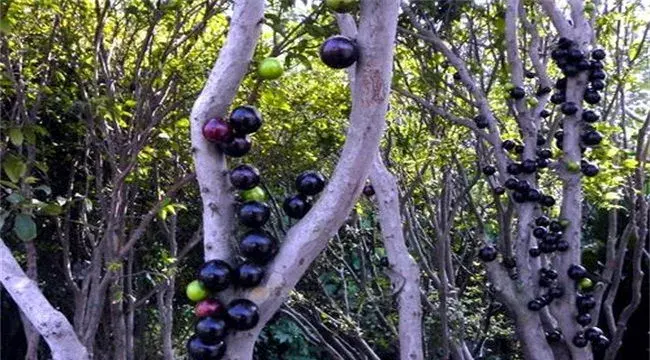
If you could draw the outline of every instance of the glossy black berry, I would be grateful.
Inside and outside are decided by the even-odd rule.
[[[370,184],[366,184],[363,189],[362,192],[365,196],[370,197],[374,195],[375,193],[374,187]]]
[[[549,287],[555,282],[551,279],[549,279],[544,277],[540,277],[538,283],[540,287]]]
[[[556,343],[561,341],[562,339],[562,333],[560,329],[555,329],[553,330],[545,333],[545,335],[547,342],[552,343]]]
[[[477,115],[474,119],[474,121],[476,125],[479,129],[483,129],[488,127],[489,123],[486,117],[482,115]]]
[[[538,146],[542,146],[546,143],[546,139],[543,135],[538,133],[537,135],[536,144]]]
[[[234,187],[240,190],[246,190],[251,189],[258,185],[260,181],[260,175],[258,170],[254,167],[250,165],[242,164],[244,165],[239,165],[231,170],[230,175],[230,181]]]
[[[602,136],[598,131],[594,130],[584,132],[581,136],[581,139],[583,144],[589,146],[594,146],[600,144],[602,140]]]
[[[541,252],[539,248],[530,248],[529,251],[529,255],[534,258],[539,257],[541,254]]]
[[[549,230],[552,232],[561,232],[564,228],[564,226],[560,222],[556,220],[552,220],[549,225]]]
[[[557,244],[557,251],[564,252],[568,251],[570,247],[570,245],[568,241],[564,240],[560,240]]]
[[[606,84],[605,83],[603,80],[600,80],[596,79],[591,82],[591,86],[590,87],[592,90],[599,91],[604,89]]]
[[[527,197],[525,193],[518,191],[514,191],[512,194],[512,196],[513,200],[517,203],[523,203],[527,201]]]
[[[600,115],[596,112],[592,110],[584,110],[582,114],[582,120],[589,123],[593,123],[598,121],[600,117]]]
[[[523,154],[525,147],[523,145],[519,144],[517,144],[514,149],[514,152],[518,154]]]
[[[541,227],[541,226],[533,229],[533,236],[539,239],[543,239],[548,232],[548,231],[545,227]]]
[[[564,92],[556,92],[551,96],[550,100],[552,103],[558,105],[566,101],[566,96]]]
[[[548,118],[551,114],[552,113],[548,110],[544,109],[540,111],[540,117],[544,118]]]
[[[591,71],[589,78],[590,81],[599,80],[605,80],[606,78],[606,74],[604,70],[600,69],[596,69]]]
[[[479,259],[485,262],[490,262],[495,260],[497,256],[498,253],[496,249],[492,246],[485,246],[479,250],[478,255]]]
[[[252,146],[252,142],[249,136],[246,135],[242,136],[237,135],[229,143],[218,144],[222,152],[231,157],[239,158],[247,154],[251,150]]]
[[[603,350],[607,348],[610,344],[610,340],[605,336],[604,335],[600,335],[596,339],[592,341],[592,344],[596,350]]]
[[[514,149],[516,144],[513,140],[506,140],[502,142],[502,148],[507,151],[510,151]]]
[[[513,190],[517,188],[519,181],[515,178],[510,178],[505,181],[504,186],[508,189]]]
[[[559,130],[554,133],[554,138],[559,141],[562,141],[564,136],[564,134],[562,130]]]
[[[576,76],[579,72],[580,71],[577,65],[572,63],[567,63],[569,64],[564,65],[561,70],[564,75],[568,77],[572,77]]]
[[[526,159],[521,162],[520,167],[521,172],[529,174],[534,173],[537,167],[536,161],[531,159]]]
[[[584,294],[586,295],[581,295],[577,296],[576,301],[576,306],[578,309],[578,311],[582,313],[587,312],[594,308],[596,306],[596,302],[593,296],[589,294]]]
[[[581,71],[586,71],[591,69],[591,65],[588,59],[581,59],[576,63],[576,67]]]
[[[319,193],[324,189],[325,185],[325,178],[320,172],[316,171],[305,171],[299,175],[296,179],[295,185],[298,192],[302,194],[311,196],[315,195]]]
[[[211,260],[204,263],[199,270],[198,274],[198,278],[205,288],[214,292],[224,290],[231,284],[232,276],[232,269],[229,264],[221,260]]]
[[[552,90],[551,88],[547,86],[545,87],[540,86],[536,91],[535,95],[539,97],[545,95],[551,92]]]
[[[195,330],[197,336],[206,344],[214,344],[220,342],[225,336],[227,332],[227,326],[225,320],[215,317],[204,317],[196,323]]]
[[[538,226],[548,226],[550,223],[550,221],[548,217],[546,216],[541,216],[535,219],[535,224]]]
[[[250,262],[246,262],[241,264],[235,269],[234,273],[235,277],[235,281],[238,286],[245,288],[254,287],[259,285],[265,274],[264,268],[258,264],[252,263]]]
[[[552,196],[548,195],[543,195],[540,200],[539,202],[542,206],[546,207],[550,207],[554,206],[556,202],[555,200]]]
[[[493,175],[496,171],[496,169],[494,166],[490,165],[487,165],[482,168],[483,175],[484,174],[487,176]]]
[[[286,198],[283,204],[283,209],[288,216],[295,219],[300,219],[305,216],[307,212],[311,209],[311,202],[308,198],[301,194],[297,194]]]
[[[590,314],[588,313],[581,313],[576,316],[576,321],[579,325],[583,326],[587,326],[588,325],[592,322],[592,318]]]
[[[505,193],[505,188],[500,186],[498,186],[494,188],[494,194],[499,195],[501,195]]]
[[[187,352],[189,356],[192,360],[217,360],[222,358],[225,352],[226,348],[225,342],[221,341],[217,342],[214,344],[208,344],[201,340],[198,335],[194,335],[187,341]]]
[[[602,330],[600,328],[596,327],[589,327],[591,328],[587,328],[584,332],[584,334],[587,339],[587,340],[592,341],[596,340],[600,336],[604,334]]]
[[[591,70],[602,70],[604,67],[603,63],[601,61],[593,60],[591,62],[590,60]]]
[[[588,103],[593,105],[599,103],[601,99],[601,98],[600,94],[596,91],[591,89],[586,89],[583,96],[584,101]]]
[[[544,303],[538,299],[535,299],[528,302],[527,306],[530,311],[539,311],[544,307]]]
[[[529,189],[525,192],[526,196],[526,200],[530,202],[538,202],[541,198],[542,194],[536,189]]]
[[[258,130],[262,125],[262,116],[260,112],[255,108],[251,106],[241,106],[236,108],[231,112],[230,116],[229,121],[236,133],[243,134],[247,134],[252,133]]]
[[[567,271],[567,276],[568,274],[569,278],[576,281],[586,277],[587,273],[586,269],[583,266],[575,264],[571,264],[573,265],[570,265]]]
[[[278,241],[271,235],[262,231],[251,231],[244,235],[239,244],[240,250],[242,255],[249,260],[255,263],[264,264],[271,260],[274,257],[278,250]]]
[[[338,35],[329,38],[323,43],[320,49],[320,59],[328,66],[335,69],[340,69],[349,67],[357,61],[359,57],[359,50],[355,41],[345,36]]]
[[[569,116],[575,114],[578,110],[579,109],[577,105],[573,102],[566,102],[561,105],[561,109],[562,113]]]
[[[519,163],[511,163],[507,165],[506,170],[509,174],[513,175],[517,175],[521,173],[521,168]]]
[[[270,209],[268,205],[264,203],[255,201],[248,201],[241,205],[238,212],[238,216],[240,223],[246,226],[254,228],[258,228],[263,226],[268,220],[270,216]]]
[[[517,186],[516,190],[522,192],[527,192],[531,187],[530,183],[526,180],[519,180],[517,184]]]
[[[588,340],[585,338],[584,333],[580,332],[579,332],[573,337],[572,341],[573,345],[579,348],[583,348],[587,346],[588,344]]]
[[[599,172],[599,168],[596,164],[589,163],[581,168],[582,174],[588,177],[592,177],[596,176]]]
[[[560,79],[556,80],[555,87],[557,90],[565,90],[567,85],[567,78],[563,77],[564,78],[558,78]]]
[[[536,73],[535,72],[531,70],[527,70],[526,72],[525,70],[525,74],[526,78],[533,79],[536,77]]]
[[[520,87],[515,87],[511,89],[510,89],[509,93],[512,98],[517,100],[522,99],[524,98],[526,94],[524,89]]]
[[[246,299],[237,299],[229,303],[226,311],[228,324],[231,328],[239,330],[247,330],[255,327],[259,320],[259,311],[257,305],[251,301]]]
[[[503,259],[503,264],[505,268],[511,269],[516,267],[516,259],[511,257],[509,257]]]
[[[536,153],[539,158],[546,159],[550,159],[552,156],[552,151],[549,149],[538,149]]]
[[[547,168],[550,164],[551,163],[550,159],[544,158],[539,158],[536,160],[537,168],[539,169],[543,169]]]

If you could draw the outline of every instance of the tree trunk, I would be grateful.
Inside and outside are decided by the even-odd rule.
[[[29,321],[25,314],[21,312],[21,319],[23,324],[27,345],[25,360],[38,360],[38,351],[40,340],[40,336],[36,330]],[[26,249],[27,267],[26,275],[38,285],[37,258],[37,254],[35,245],[33,240],[25,242]]]

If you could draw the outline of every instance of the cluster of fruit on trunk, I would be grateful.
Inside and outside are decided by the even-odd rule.
[[[242,260],[234,267],[224,260],[211,260],[204,263],[198,271],[197,279],[187,285],[186,294],[190,300],[196,302],[195,314],[198,318],[194,333],[187,342],[187,352],[193,360],[218,360],[224,356],[226,349],[225,338],[229,331],[245,331],[253,328],[258,324],[260,315],[257,304],[245,298],[234,299],[225,306],[217,297],[218,293],[232,286],[239,289],[253,288],[260,285],[265,275],[265,267],[274,257],[280,248],[277,239],[263,229],[271,214],[270,206],[266,203],[267,194],[260,185],[261,180],[259,171],[250,164],[240,164],[230,171],[229,180],[233,187],[239,191],[236,214],[240,224],[248,229],[239,242],[239,254]],[[222,153],[238,159],[250,152],[252,145],[250,135],[260,129],[263,123],[261,114],[256,108],[247,105],[234,108],[228,119],[214,118],[206,121],[202,129],[204,138],[215,145]],[[297,194],[287,197],[282,206],[288,218],[302,219],[311,208],[313,198],[325,188],[326,179],[319,171],[305,171],[295,179]],[[324,64],[335,69],[343,69],[352,65],[359,59],[359,50],[355,40],[338,35],[327,39],[321,46],[320,57]],[[284,69],[278,58],[266,58],[259,64],[257,73],[260,79],[273,80],[282,76]],[[339,12],[351,11],[357,4],[357,0],[327,0],[326,5]],[[362,192],[369,196],[375,193],[369,183]]]
[[[599,145],[603,136],[590,125],[600,119],[598,113],[590,109],[583,109],[576,103],[566,101],[566,90],[570,81],[574,85],[585,80],[590,81],[582,96],[585,103],[593,105],[598,103],[601,98],[598,92],[605,87],[605,74],[602,61],[605,57],[605,52],[601,49],[596,49],[591,52],[591,61],[576,43],[566,38],[561,37],[550,55],[564,75],[555,84],[556,91],[550,98],[550,102],[558,106],[565,118],[559,122],[560,128],[564,127],[563,121],[577,122],[582,131],[579,135],[579,146],[583,154],[591,147]],[[514,177],[508,178],[503,185],[494,187],[494,191],[497,196],[505,193],[506,189],[511,190],[512,200],[517,203],[533,202],[539,204],[542,211],[555,205],[556,201],[554,197],[543,193],[527,180],[518,178],[514,176],[533,174],[550,166],[553,153],[547,146],[547,140],[540,132],[537,136],[536,159],[524,159],[520,162],[511,162],[506,167],[506,172]],[[585,329],[577,332],[572,339],[573,346],[586,347],[590,341],[595,349],[605,349],[609,344],[609,340],[598,327],[587,327],[592,321],[590,312],[596,305],[593,295],[589,293],[592,287],[592,282],[586,269],[580,265],[574,264],[567,269],[568,278],[576,282],[576,287],[581,291],[576,298],[576,322]],[[528,254],[532,259],[544,254],[550,257],[555,252],[567,252],[572,244],[563,238],[563,232],[569,224],[567,219],[552,220],[544,215],[539,215],[531,225],[532,236],[538,240],[538,245],[529,249]],[[558,283],[558,273],[555,269],[541,267],[538,283],[543,294],[527,303],[529,311],[540,311],[543,307],[564,296],[565,292],[564,286]],[[566,163],[566,170],[573,173],[581,171],[584,176],[591,177],[596,176],[599,171],[598,166],[582,158],[581,164]],[[493,246],[489,245],[479,249],[478,256],[484,262],[494,261],[498,255],[498,250]],[[506,140],[502,142],[502,150],[524,156],[525,146],[512,140]],[[518,279],[516,259],[503,257],[502,263],[510,272],[510,277],[514,280]],[[549,343],[562,341],[562,331],[556,328],[546,332],[546,337]],[[522,87],[513,87],[509,93],[510,97],[518,101],[527,95]],[[564,132],[560,130],[554,133],[556,147],[562,152],[564,143]],[[473,120],[478,128],[486,128],[490,125],[487,117],[480,115]],[[492,165],[485,165],[481,171],[487,176],[493,176],[498,170]],[[543,97],[553,90],[549,87],[540,87],[536,92],[536,97]],[[539,114],[541,120],[553,114],[544,108]],[[532,72],[526,72],[527,78],[535,78],[536,74]]]

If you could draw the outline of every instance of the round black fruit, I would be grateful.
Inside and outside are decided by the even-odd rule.
[[[515,153],[520,154],[522,154],[524,152],[525,148],[523,145],[519,144],[517,144],[514,149]]]
[[[345,36],[338,35],[329,38],[323,43],[320,49],[320,57],[323,62],[324,63],[331,68],[340,69],[349,67],[357,61],[359,57],[359,50],[355,41]]]
[[[591,57],[595,60],[602,60],[605,58],[606,54],[606,52],[602,49],[594,49],[591,54]]]
[[[520,166],[520,170],[524,173],[530,174],[535,172],[537,165],[536,161],[531,159],[526,159],[521,162]]]
[[[568,251],[570,247],[570,245],[568,241],[564,240],[560,240],[557,244],[557,251],[564,252]]]
[[[600,328],[596,327],[592,327],[587,329],[586,329],[584,333],[587,340],[592,341],[596,340],[600,336],[604,334],[602,330]]]
[[[239,209],[238,214],[239,219],[242,224],[249,227],[256,228],[262,227],[268,220],[270,216],[270,209],[268,205],[264,203],[256,201],[249,201],[244,203],[243,203]]]
[[[533,79],[536,77],[536,73],[533,71],[529,70],[528,69],[525,73],[526,78]]]
[[[576,308],[577,306],[579,312],[583,313],[587,312],[592,309],[596,306],[596,302],[593,296],[591,295],[585,294],[587,295],[581,295],[577,296],[576,301]]]
[[[561,232],[564,228],[560,221],[554,220],[550,222],[549,226],[549,230],[552,232]]]
[[[548,217],[546,216],[541,216],[535,219],[535,224],[538,226],[548,226],[550,223],[550,221]]]
[[[300,219],[305,216],[307,212],[311,209],[311,201],[305,196],[301,194],[297,194],[286,198],[283,204],[283,208],[286,214],[290,217],[296,219]]]
[[[500,186],[498,186],[494,188],[494,194],[499,195],[501,195],[505,193],[505,188]]]
[[[221,150],[228,156],[238,158],[243,156],[247,154],[251,150],[252,146],[252,142],[249,136],[245,135],[243,136],[235,136],[230,142],[219,145]]]
[[[551,162],[551,160],[547,158],[538,158],[536,161],[536,165],[538,169],[543,169],[548,168]]]
[[[495,260],[497,256],[497,249],[492,246],[485,246],[479,250],[478,255],[479,259],[485,262],[490,262]]]
[[[507,151],[510,151],[514,149],[516,145],[516,143],[512,140],[506,140],[502,142],[502,148]]]
[[[253,287],[259,285],[265,274],[263,267],[254,263],[246,262],[239,265],[235,270],[235,281],[238,286],[246,288]]]
[[[593,60],[591,61],[590,62],[591,70],[601,70],[604,68],[604,64],[601,61]]]
[[[519,183],[519,181],[515,178],[510,178],[505,181],[504,186],[508,189],[513,190],[517,188]]]
[[[479,129],[483,129],[488,127],[489,123],[486,117],[482,115],[477,115],[474,119],[474,121],[476,125]]]
[[[570,48],[567,53],[567,58],[568,56],[569,60],[576,62],[584,58],[585,56],[583,51],[577,48]]]
[[[522,192],[527,192],[531,187],[530,183],[526,180],[519,180],[517,184],[516,190]]]
[[[576,64],[569,63],[565,65],[563,65],[561,71],[562,69],[563,74],[568,77],[572,77],[576,76],[579,72],[580,70]]]
[[[537,227],[533,229],[533,236],[539,239],[542,239],[548,232],[546,228],[542,227]]]
[[[590,81],[599,80],[605,80],[606,78],[606,74],[604,70],[600,69],[596,69],[591,71],[589,78]]]
[[[521,173],[521,167],[519,163],[511,163],[507,165],[506,169],[509,174],[513,175],[517,175]]]
[[[558,79],[555,84],[555,88],[559,90],[565,90],[567,85],[567,78],[563,77]]]
[[[601,98],[600,94],[596,91],[591,89],[586,89],[583,96],[584,101],[588,103],[593,105],[599,103],[601,99]]]
[[[566,96],[564,92],[556,92],[551,96],[550,100],[552,103],[557,105],[562,103],[566,100]]]
[[[544,87],[540,86],[537,90],[535,94],[537,95],[535,96],[542,96],[551,92],[552,90],[550,87],[546,86]]]
[[[546,139],[543,135],[538,133],[536,142],[537,146],[542,146],[546,143]]]
[[[542,241],[539,245],[540,250],[541,252],[546,254],[551,253],[556,250],[556,245],[551,243],[543,242]]]
[[[234,187],[240,190],[246,190],[251,189],[255,187],[259,184],[260,180],[260,175],[258,170],[254,167],[246,164],[242,164],[232,169],[230,173],[230,181]]]
[[[298,192],[304,195],[312,196],[320,193],[324,189],[325,185],[325,178],[320,172],[316,171],[305,171],[299,175],[296,179],[295,185]]]
[[[362,192],[365,196],[370,197],[374,195],[375,193],[374,187],[370,184],[366,184],[363,189]]]
[[[237,299],[229,303],[226,311],[228,323],[230,327],[239,330],[247,330],[256,326],[259,320],[258,306],[250,300],[244,299]]]
[[[564,136],[564,134],[562,130],[559,130],[554,133],[554,138],[558,141],[562,141]]]
[[[496,171],[496,169],[494,166],[490,165],[487,165],[482,168],[482,172],[487,176],[493,175]]]
[[[251,106],[241,106],[236,108],[231,112],[230,116],[229,121],[236,133],[243,134],[247,134],[252,133],[258,130],[262,125],[262,116],[260,112],[255,108]]]
[[[232,276],[232,269],[229,264],[221,260],[211,260],[204,263],[199,270],[198,274],[198,278],[205,288],[214,292],[224,290],[231,284]]]
[[[561,110],[563,114],[567,115],[571,115],[575,114],[578,110],[578,107],[576,103],[572,102],[566,102],[561,105]]]
[[[549,332],[546,332],[545,336],[547,341],[550,343],[556,343],[561,341],[562,339],[562,333],[560,329],[555,329]]]
[[[581,71],[586,71],[591,69],[591,65],[589,61],[586,59],[580,59],[576,64],[577,68]]]
[[[519,87],[515,87],[511,89],[509,93],[512,98],[517,100],[522,99],[525,97],[525,91],[523,88]]]
[[[187,342],[187,351],[191,360],[217,360],[222,358],[226,350],[226,346],[224,342],[220,341],[212,345],[204,343],[197,335],[193,335]]]
[[[597,165],[589,163],[590,164],[587,164],[581,169],[583,174],[584,175],[588,177],[592,177],[597,175],[599,172],[599,168]]]
[[[539,311],[544,307],[544,303],[538,299],[534,299],[529,302],[527,306],[530,311]]]
[[[600,116],[599,115],[599,114],[592,110],[587,110],[582,112],[582,120],[589,123],[593,123],[598,121]]]
[[[455,72],[453,75],[453,79],[456,81],[460,81],[461,79],[461,74],[459,72]]]
[[[597,349],[599,350],[603,350],[607,348],[610,344],[610,340],[605,336],[604,335],[600,335],[596,339],[592,341],[592,345]]]
[[[225,337],[227,330],[227,326],[225,320],[220,318],[212,317],[204,317],[196,323],[195,330],[197,335],[204,343],[209,344],[214,344],[220,341]]]
[[[243,256],[253,262],[260,264],[265,264],[274,257],[278,250],[278,243],[276,239],[268,233],[261,231],[251,231],[244,236],[240,242],[240,250]]]
[[[555,205],[555,200],[552,196],[548,195],[543,195],[539,202],[543,207],[551,207]]]
[[[541,252],[539,248],[530,248],[529,251],[529,255],[534,258],[539,257],[541,254]]]
[[[579,348],[583,348],[587,346],[588,345],[588,341],[585,337],[583,332],[579,332],[573,337],[572,341],[573,345]]]
[[[511,257],[509,257],[503,259],[503,264],[505,268],[511,269],[516,267],[516,259]]]
[[[549,149],[540,149],[536,151],[538,157],[544,159],[550,159],[552,156],[552,151]]]
[[[523,203],[527,201],[527,197],[525,193],[518,191],[516,191],[512,193],[512,197],[515,202],[518,203]]]
[[[538,284],[542,287],[549,287],[553,284],[553,280],[543,277],[541,277],[538,282]]]
[[[576,316],[576,321],[579,325],[583,326],[587,326],[588,325],[592,322],[592,318],[590,314],[588,313],[581,313]]]
[[[586,269],[583,266],[575,264],[571,264],[573,265],[570,265],[567,271],[567,276],[568,274],[569,278],[576,281],[586,277],[587,273]]]
[[[587,131],[582,134],[581,139],[584,145],[590,146],[594,146],[600,144],[602,140],[602,136],[598,131],[594,130],[589,130],[591,131]]]
[[[544,118],[548,118],[551,114],[550,110],[544,109],[540,112],[540,117]]]
[[[591,82],[591,86],[590,88],[597,91],[603,90],[605,87],[605,83],[603,80],[599,80],[597,79]]]

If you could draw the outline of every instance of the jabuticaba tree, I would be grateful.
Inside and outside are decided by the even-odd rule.
[[[642,273],[640,257],[647,245],[648,223],[647,174],[644,170],[647,142],[648,119],[636,114],[634,135],[619,134],[621,117],[626,118],[621,89],[627,87],[623,80],[611,85],[611,70],[620,74],[621,49],[604,35],[607,31],[594,4],[570,0],[564,9],[552,1],[527,2],[515,0],[464,5],[467,14],[454,25],[439,20],[436,8],[414,2],[404,6],[398,36],[411,50],[396,61],[406,63],[415,61],[422,71],[420,78],[405,65],[398,74],[399,83],[392,86],[400,96],[416,104],[432,118],[470,129],[474,139],[465,150],[475,153],[476,173],[482,173],[492,193],[485,208],[493,219],[479,219],[478,243],[484,243],[476,251],[476,259],[482,262],[493,291],[509,310],[525,359],[614,359],[630,316],[640,305]],[[589,238],[589,210],[593,207],[608,209],[611,215],[602,265],[582,266],[583,253],[596,241]],[[618,318],[610,307],[618,289],[626,252],[635,254],[625,260],[632,262],[633,297]],[[616,207],[624,203],[629,215],[624,224],[619,223]],[[618,154],[615,159],[607,158],[603,153]],[[610,199],[593,199],[597,193]],[[617,39],[628,35],[612,34]]]

